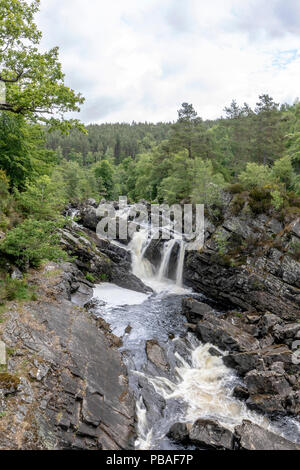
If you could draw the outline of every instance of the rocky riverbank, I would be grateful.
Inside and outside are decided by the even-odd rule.
[[[104,322],[96,319],[84,308],[74,305],[72,298],[88,301],[92,294],[91,285],[74,264],[47,264],[42,270],[29,273],[28,283],[36,286],[37,301],[18,304],[10,303],[1,317],[0,334],[6,345],[8,358],[6,370],[0,373],[0,449],[111,449],[116,450],[132,448],[135,430],[135,404],[128,388],[127,372],[118,349],[119,339],[113,336]]]

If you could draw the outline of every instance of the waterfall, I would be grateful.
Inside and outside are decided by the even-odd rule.
[[[137,430],[138,438],[135,443],[136,449],[143,450],[147,450],[151,449],[152,439],[152,429],[148,430],[147,415],[147,411],[142,397],[141,395],[136,404],[136,409],[138,421],[138,428]]]
[[[169,261],[176,241],[177,240],[173,239],[164,245],[164,252],[163,257],[159,271],[158,276],[158,280],[161,281],[166,277],[167,277],[168,273]]]
[[[129,245],[129,248],[132,254],[132,271],[134,275],[141,279],[151,279],[153,276],[153,267],[151,263],[145,258],[144,259],[144,254],[151,240],[149,240],[148,235],[148,231],[145,229],[135,233]]]
[[[179,257],[178,256],[178,261],[176,275],[176,282],[177,286],[182,287],[183,285],[183,274],[185,255],[185,250],[186,250],[184,241],[181,241]]]

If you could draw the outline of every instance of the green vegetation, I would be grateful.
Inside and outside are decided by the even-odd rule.
[[[89,282],[94,283],[95,283],[96,279],[93,274],[89,273],[86,273],[86,278]]]
[[[16,301],[29,300],[35,300],[35,295],[33,287],[29,287],[26,280],[13,279],[7,275],[3,280],[0,280],[0,305],[4,305],[8,301],[13,301],[18,300]]]
[[[210,216],[219,218],[224,203],[222,194],[225,189],[237,194],[257,189],[269,191],[270,207],[277,211],[288,206],[287,201],[288,194],[293,191],[297,196],[300,187],[299,164],[300,159],[295,142],[299,142],[300,116],[300,104],[278,106],[269,95],[261,95],[254,111],[247,104],[240,108],[235,101],[225,110],[225,117],[212,121],[204,121],[199,117],[191,104],[184,103],[178,113],[177,123],[159,123],[155,125],[146,123],[93,125],[87,127],[88,135],[80,135],[78,130],[71,131],[69,136],[65,137],[56,132],[46,135],[48,149],[56,152],[59,172],[63,173],[66,166],[77,165],[77,188],[81,187],[81,181],[85,180],[90,192],[84,195],[98,198],[116,199],[121,195],[127,195],[130,201],[145,199],[157,203],[167,202],[171,204],[183,201],[204,202]],[[252,205],[255,214],[262,210],[253,201]],[[83,191],[77,189],[76,197],[82,197]],[[73,196],[76,192],[74,187]]]
[[[39,267],[44,260],[56,261],[60,259],[67,259],[67,255],[59,246],[60,235],[57,232],[58,222],[39,221],[31,219],[27,219],[15,228],[8,232],[7,236],[0,244],[0,254],[6,255],[16,265],[22,269],[27,269],[30,267]]]

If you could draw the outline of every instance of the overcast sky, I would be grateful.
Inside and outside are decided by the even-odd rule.
[[[80,116],[84,122],[151,121],[168,121],[177,119],[177,110],[184,101],[192,103],[202,118],[215,118],[221,115],[224,107],[234,98],[241,104],[245,101],[254,106],[260,93],[270,93],[277,102],[293,102],[300,94],[300,0],[41,0],[41,10],[38,21],[44,35],[43,44],[47,48],[58,45],[67,83],[87,97]]]

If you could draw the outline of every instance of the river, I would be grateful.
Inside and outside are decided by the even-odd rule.
[[[250,411],[245,404],[233,397],[233,388],[241,382],[233,370],[227,368],[220,357],[212,356],[209,351],[212,345],[200,343],[194,335],[187,332],[186,319],[181,313],[182,298],[188,296],[204,299],[201,295],[195,294],[181,284],[184,259],[184,247],[181,242],[177,263],[176,280],[167,279],[168,267],[174,240],[165,243],[164,250],[160,266],[156,269],[143,257],[149,241],[145,230],[135,234],[127,249],[131,252],[133,273],[154,290],[152,294],[144,294],[132,291],[107,283],[98,284],[94,290],[94,297],[103,303],[98,309],[98,314],[110,325],[112,332],[124,341],[121,349],[128,371],[130,388],[133,392],[136,400],[137,422],[136,430],[137,436],[135,445],[136,449],[169,450],[182,448],[168,439],[167,434],[171,426],[177,422],[193,423],[198,418],[210,418],[218,421],[226,427],[232,430],[245,419],[249,420],[295,441],[295,435],[299,435],[299,426],[292,420],[282,420],[276,423],[270,423],[267,418]],[[154,346],[159,363],[151,360],[147,354],[147,344],[150,349]]]

